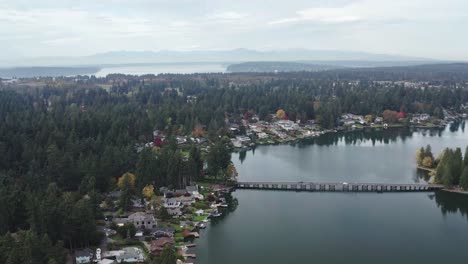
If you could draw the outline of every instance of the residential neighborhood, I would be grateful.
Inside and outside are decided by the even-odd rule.
[[[109,192],[101,207],[104,212],[105,218],[101,225],[105,236],[100,248],[82,248],[74,251],[74,263],[79,264],[96,263],[100,264],[129,263],[143,263],[149,258],[160,256],[165,248],[175,248],[180,263],[190,263],[197,256],[189,251],[196,246],[194,239],[200,237],[200,231],[206,228],[211,219],[222,216],[224,211],[229,207],[226,197],[230,195],[231,187],[207,184],[188,186],[184,189],[170,189],[166,187],[160,188],[155,194],[142,200],[143,207],[133,207],[128,211],[116,210],[122,194],[120,191]],[[112,203],[110,207],[107,203]]]

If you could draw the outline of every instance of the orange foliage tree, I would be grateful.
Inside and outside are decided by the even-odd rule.
[[[287,118],[286,113],[283,109],[278,109],[280,110],[277,110],[276,114],[277,118],[282,119],[282,120]]]

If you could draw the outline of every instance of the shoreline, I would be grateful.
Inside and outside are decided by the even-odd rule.
[[[417,165],[419,166],[415,167],[419,170],[421,170],[429,172],[434,172],[437,170],[434,168],[430,168],[422,166]]]
[[[456,188],[458,189],[450,189],[444,188],[440,190],[442,191],[452,193],[454,193],[464,195],[468,195],[468,191],[464,191],[460,189]]]
[[[240,152],[244,151],[249,150],[258,146],[263,146],[278,145],[298,142],[303,140],[319,138],[322,136],[333,133],[362,131],[363,130],[374,130],[378,131],[392,129],[399,129],[403,128],[414,129],[444,129],[447,125],[440,126],[436,125],[432,126],[406,126],[397,124],[395,125],[389,125],[388,127],[380,126],[373,126],[353,128],[344,128],[340,129],[338,128],[331,130],[325,130],[317,132],[320,135],[302,136],[293,138],[283,139],[271,139],[263,140],[258,142],[252,143],[254,145],[249,146],[237,147],[233,147],[233,152]],[[421,169],[429,171],[427,168],[421,168]]]

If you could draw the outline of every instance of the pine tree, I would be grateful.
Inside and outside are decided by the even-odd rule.
[[[454,185],[458,185],[459,183],[460,177],[463,171],[463,161],[462,152],[460,148],[456,148],[456,149],[453,156],[452,165],[452,171],[453,175],[452,176]]]
[[[177,258],[175,250],[172,246],[166,246],[161,253],[159,264],[176,264],[177,260]]]
[[[203,166],[203,162],[199,148],[194,144],[193,144],[190,149],[189,158],[189,164],[188,164],[190,171],[190,177],[189,181],[191,185],[193,180],[199,180],[202,175]]]
[[[122,177],[124,177],[122,182],[121,193],[119,200],[119,207],[123,210],[128,210],[132,207],[131,200],[133,192],[133,186],[131,185],[130,178],[125,175]]]
[[[468,190],[468,166],[465,166],[465,167],[461,176],[460,181],[460,185],[459,183],[460,187],[464,190]]]
[[[141,189],[146,185],[152,183],[154,174],[154,161],[153,154],[151,149],[144,149],[144,150],[140,152],[138,161],[136,165],[136,174],[137,182],[136,187],[139,191]]]
[[[424,157],[430,157],[432,160],[433,158],[432,150],[430,145],[427,145],[425,150],[424,151]]]
[[[464,166],[468,166],[468,145],[465,150],[464,161]]]

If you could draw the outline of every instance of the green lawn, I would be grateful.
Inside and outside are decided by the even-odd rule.
[[[202,221],[206,219],[207,219],[207,215],[202,215],[200,216],[195,216],[193,217],[193,221],[198,222]]]

